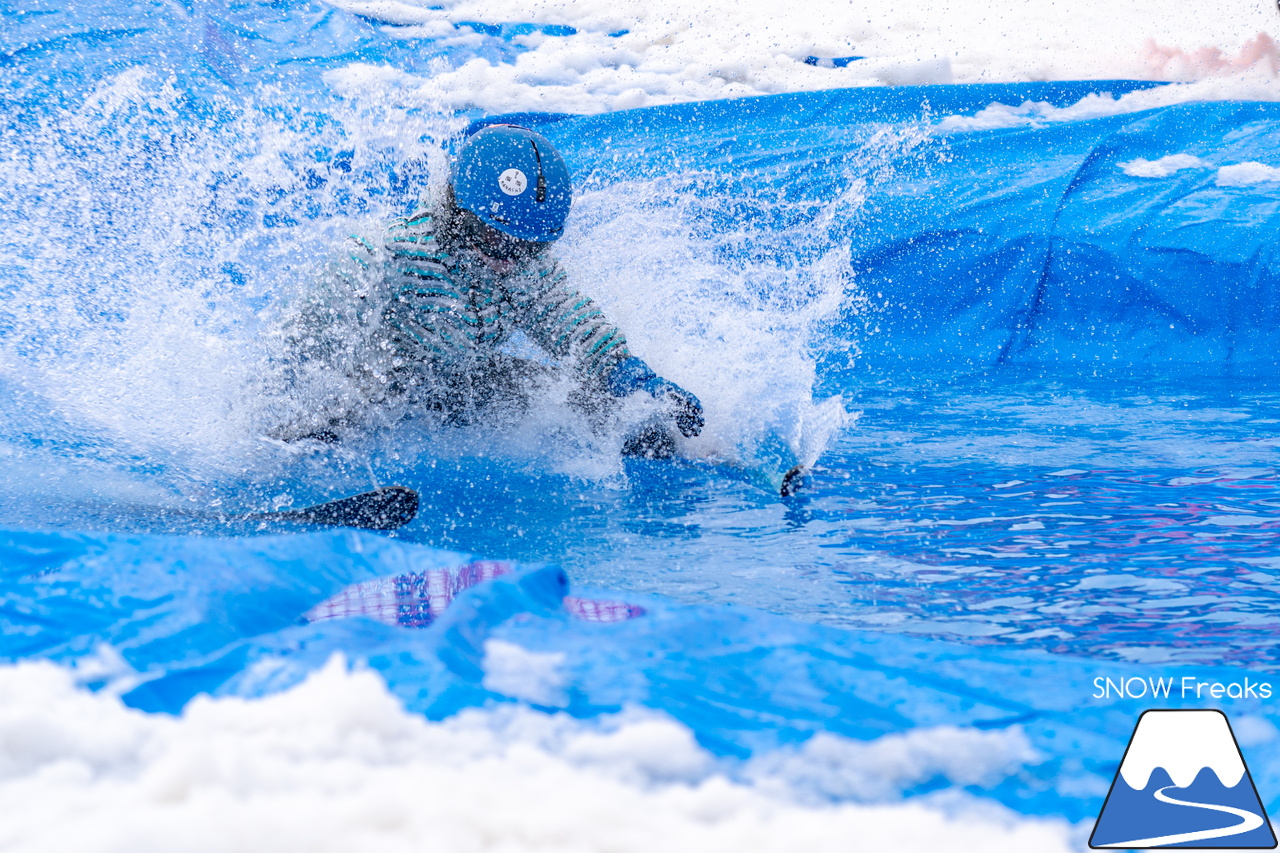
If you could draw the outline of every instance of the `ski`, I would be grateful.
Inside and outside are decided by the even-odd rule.
[[[780,497],[790,497],[794,496],[807,487],[810,470],[807,465],[797,464],[784,474],[778,487]]]
[[[400,486],[390,486],[300,509],[253,513],[236,520],[251,522],[294,522],[325,526],[341,526],[384,531],[395,530],[409,523],[416,516],[419,504],[418,494],[412,489]]]
[[[801,460],[789,442],[772,430],[767,430],[754,449],[748,454],[744,466],[762,486],[782,497],[793,497],[807,485],[810,466]]]

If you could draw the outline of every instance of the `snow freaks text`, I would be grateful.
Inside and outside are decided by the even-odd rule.
[[[1092,699],[1167,699],[1171,698],[1194,699],[1251,699],[1266,700],[1272,698],[1273,690],[1270,682],[1256,681],[1247,677],[1240,681],[1221,682],[1202,679],[1189,675],[1177,677],[1136,676],[1127,678],[1098,677],[1093,680],[1094,689]]]

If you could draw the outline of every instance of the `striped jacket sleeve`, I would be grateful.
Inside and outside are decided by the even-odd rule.
[[[399,343],[425,360],[450,361],[471,350],[477,342],[477,332],[465,310],[466,296],[459,288],[450,269],[450,256],[438,242],[432,212],[421,208],[410,216],[392,221],[384,236],[384,271],[388,299],[384,320]]]
[[[519,324],[535,342],[555,356],[571,358],[585,374],[603,379],[618,361],[630,355],[624,334],[607,319],[594,301],[567,285],[565,272],[553,263],[531,274],[530,285],[519,305]]]

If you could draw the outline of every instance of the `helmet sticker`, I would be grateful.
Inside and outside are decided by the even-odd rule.
[[[503,193],[510,196],[517,196],[523,193],[528,185],[528,179],[524,172],[518,169],[512,168],[502,172],[498,178],[498,184]]]

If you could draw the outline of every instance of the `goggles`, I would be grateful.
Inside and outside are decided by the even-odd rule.
[[[461,208],[456,215],[455,233],[461,244],[495,260],[508,261],[525,261],[537,257],[549,246],[550,242],[535,242],[518,239],[486,224],[470,211]]]

